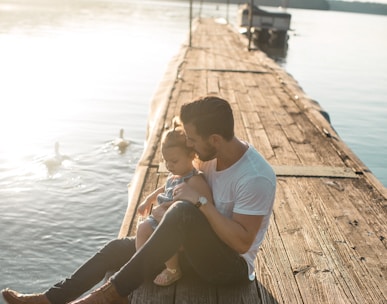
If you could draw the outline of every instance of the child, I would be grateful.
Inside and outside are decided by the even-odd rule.
[[[142,215],[149,214],[152,205],[157,201],[158,205],[153,208],[152,214],[139,224],[136,237],[136,249],[138,250],[147,240],[156,228],[159,222],[166,211],[174,202],[173,195],[174,187],[186,181],[191,187],[196,188],[199,193],[204,191],[199,189],[205,187],[205,193],[211,193],[210,188],[204,180],[204,176],[195,169],[193,165],[195,154],[194,150],[186,146],[186,137],[182,128],[174,121],[173,129],[165,132],[162,139],[161,146],[161,152],[167,168],[170,173],[164,186],[157,189],[147,197],[138,207],[138,212]],[[168,286],[181,278],[182,274],[178,261],[178,255],[176,254],[165,263],[166,267],[154,280],[154,283],[159,286]]]

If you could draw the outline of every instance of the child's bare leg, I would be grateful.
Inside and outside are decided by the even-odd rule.
[[[168,286],[170,285],[181,278],[182,274],[178,260],[178,255],[176,254],[173,256],[165,263],[166,267],[154,280],[154,284],[161,286]]]
[[[170,258],[165,264],[168,269],[172,270],[176,270],[180,271],[180,267],[178,259],[178,254],[176,254]]]
[[[136,250],[137,250],[143,246],[143,245],[149,238],[153,232],[154,231],[152,227],[148,221],[143,221],[138,225],[136,237]]]

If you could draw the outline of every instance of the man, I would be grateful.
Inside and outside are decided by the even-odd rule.
[[[254,262],[259,247],[267,230],[274,201],[276,185],[275,175],[271,167],[251,145],[235,137],[233,113],[228,102],[218,97],[208,96],[182,106],[180,116],[187,138],[187,145],[193,148],[201,161],[200,167],[213,191],[213,203],[211,197],[207,197],[185,184],[176,187],[174,197],[177,201],[168,210],[154,233],[139,251],[135,253],[134,239],[128,238],[112,241],[76,271],[72,277],[55,285],[43,294],[24,295],[8,289],[3,290],[3,295],[9,304],[22,303],[60,304],[72,301],[101,281],[107,272],[120,269],[107,283],[87,296],[72,303],[81,304],[128,303],[127,296],[142,284],[146,278],[154,278],[163,268],[165,262],[183,246],[184,250],[181,254],[198,275],[208,282],[219,285],[234,284],[255,279]]]

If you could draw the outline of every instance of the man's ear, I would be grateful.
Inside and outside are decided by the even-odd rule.
[[[214,146],[218,146],[223,140],[222,136],[221,136],[217,134],[213,134],[209,136],[208,140],[210,144]]]

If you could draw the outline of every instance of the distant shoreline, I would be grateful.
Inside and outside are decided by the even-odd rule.
[[[344,12],[361,13],[366,14],[387,15],[387,4],[371,2],[366,2],[326,0],[260,0],[255,2],[255,4],[261,6],[266,6],[275,7],[286,6],[286,2],[288,8],[308,9],[319,10],[339,11]],[[236,4],[250,3],[250,1],[248,0],[243,1],[239,0],[229,0],[229,3]],[[221,3],[227,3],[227,0],[211,0],[206,2]]]
[[[358,2],[336,1],[329,1],[330,9],[332,11],[341,11],[346,12],[363,13],[368,14],[387,15],[387,4],[368,2]]]

